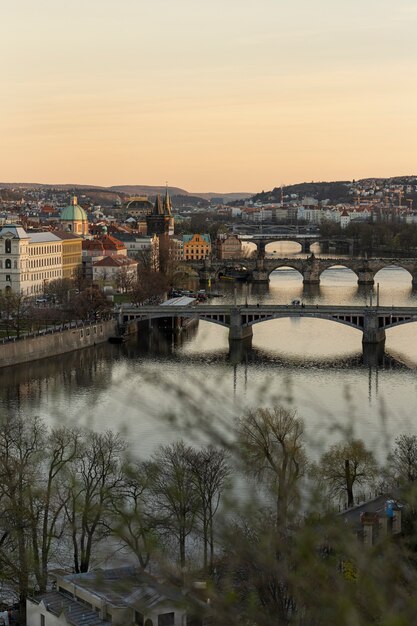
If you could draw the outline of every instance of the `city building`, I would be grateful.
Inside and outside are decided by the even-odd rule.
[[[50,232],[28,233],[20,226],[12,225],[6,225],[0,231],[0,292],[6,292],[10,291],[27,295],[35,295],[43,292],[47,283],[63,277],[62,244],[62,239]]]
[[[145,572],[132,567],[125,567],[81,574],[56,575],[56,589],[27,600],[27,626],[82,626],[128,626],[132,625],[143,626],[204,626],[203,618],[194,616],[193,613],[206,614],[208,606],[205,595],[198,591],[198,586],[190,591],[177,587],[161,579],[156,578]]]
[[[203,260],[211,255],[211,244],[210,235],[206,234],[196,234],[192,235],[183,235],[183,257],[185,261],[192,260]]]
[[[128,256],[139,261],[143,265],[147,266],[152,269],[158,270],[159,264],[159,238],[155,235],[150,236],[133,233],[121,232],[117,232],[117,239],[126,246]]]
[[[145,219],[153,211],[153,206],[146,195],[142,196],[137,196],[129,198],[125,204],[123,210],[126,214],[136,218],[141,218]]]
[[[174,231],[174,219],[172,215],[172,210],[170,197],[167,189],[163,202],[159,193],[156,198],[155,204],[151,213],[147,215],[146,219],[147,227],[147,235],[173,235]]]
[[[72,234],[73,233],[62,231],[53,231],[53,234],[62,240],[62,278],[71,279],[75,278],[82,265],[82,246],[83,240],[81,236]]]
[[[92,262],[92,277],[93,281],[103,282],[107,283],[116,284],[123,282],[125,286],[133,282],[137,279],[137,273],[138,263],[136,260],[123,256],[106,256],[99,259],[94,259]]]
[[[231,235],[227,236],[219,237],[216,241],[216,254],[217,258],[222,259],[236,259],[241,258],[242,254],[242,244],[239,238],[235,235]]]
[[[89,230],[88,227],[88,220],[87,215],[83,208],[77,204],[77,196],[73,196],[70,204],[62,210],[60,218],[61,226],[64,231],[69,231],[83,236],[88,235]]]

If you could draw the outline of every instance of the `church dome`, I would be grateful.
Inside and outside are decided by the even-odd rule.
[[[72,200],[70,205],[64,208],[61,213],[61,221],[68,221],[72,222],[81,221],[87,221],[87,215],[84,209],[77,204],[77,200],[76,196],[73,196]]]

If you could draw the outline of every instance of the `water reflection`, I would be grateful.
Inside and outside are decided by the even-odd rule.
[[[230,421],[248,406],[265,405],[280,401],[297,408],[306,423],[308,434],[322,441],[325,432],[339,424],[354,422],[357,433],[378,451],[381,444],[380,414],[384,405],[386,427],[391,437],[400,432],[417,432],[414,422],[414,408],[417,398],[417,324],[404,325],[387,331],[385,351],[371,347],[362,350],[361,332],[346,326],[323,320],[301,319],[281,319],[255,325],[252,344],[229,345],[227,329],[204,321],[178,335],[168,336],[144,325],[138,337],[121,346],[106,344],[56,358],[0,370],[0,404],[3,411],[17,411],[22,415],[39,414],[54,424],[84,423],[99,429],[112,428],[129,433],[129,439],[138,451],[147,454],[159,443],[165,443],[178,437],[178,427],[168,422],[161,423],[161,412],[175,410],[180,414],[184,413],[184,398],[187,394],[193,397],[196,421],[207,411]],[[323,273],[321,285],[303,285],[301,276],[291,269],[272,272],[270,284],[244,284],[221,281],[211,287],[223,297],[210,299],[210,303],[287,303],[296,298],[312,304],[367,304],[372,291],[375,302],[376,287],[358,286],[348,270],[335,267]],[[381,304],[416,306],[417,291],[412,288],[410,274],[399,268],[387,268],[378,273]],[[173,390],[176,386],[183,390],[182,405]],[[199,284],[191,281],[188,288],[196,288]]]

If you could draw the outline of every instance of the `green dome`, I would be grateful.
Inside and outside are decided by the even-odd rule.
[[[74,196],[71,204],[63,209],[61,213],[61,221],[72,221],[70,222],[79,221],[87,221],[87,215],[83,208],[77,204],[77,198]]]

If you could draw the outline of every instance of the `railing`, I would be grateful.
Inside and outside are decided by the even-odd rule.
[[[105,316],[96,321],[88,321],[78,320],[70,323],[43,329],[35,332],[25,333],[21,333],[19,337],[15,336],[5,337],[0,340],[0,345],[3,344],[14,343],[19,341],[41,337],[53,334],[61,333],[67,330],[90,327],[91,328],[105,321],[107,321],[114,318]]]

